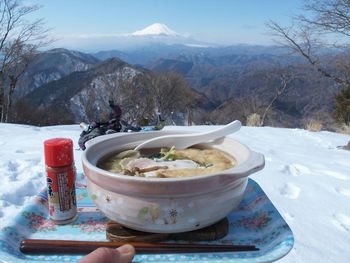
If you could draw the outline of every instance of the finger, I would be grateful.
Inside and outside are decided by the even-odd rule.
[[[102,247],[95,250],[89,254],[80,261],[80,263],[95,263],[99,262],[110,263],[126,263],[131,262],[132,259],[135,253],[135,249],[130,245],[124,245],[116,249],[113,249]]]
[[[135,254],[135,248],[132,246],[128,244],[121,246],[116,249],[119,252],[121,256],[122,263],[124,263],[131,262]]]

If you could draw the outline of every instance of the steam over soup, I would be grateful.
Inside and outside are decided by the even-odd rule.
[[[234,158],[225,152],[215,149],[205,149],[189,148],[184,150],[168,149],[150,149],[138,151],[129,150],[118,153],[106,158],[99,162],[98,167],[115,173],[120,173],[131,176],[165,178],[183,177],[198,176],[226,170],[234,166],[236,162]]]

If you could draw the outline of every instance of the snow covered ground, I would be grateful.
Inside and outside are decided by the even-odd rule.
[[[230,136],[237,139],[252,149],[265,155],[266,165],[263,170],[251,176],[262,187],[291,228],[294,234],[295,242],[293,250],[279,262],[348,262],[350,258],[350,152],[336,147],[345,145],[350,140],[350,136],[328,132],[311,132],[300,129],[285,129],[265,127],[243,127],[240,131]],[[45,178],[43,154],[43,141],[49,138],[58,137],[68,137],[74,139],[75,149],[79,148],[77,142],[79,137],[80,129],[78,125],[39,127],[9,124],[0,124],[0,229],[9,224],[14,217],[24,206],[30,202],[30,198],[45,186]],[[173,126],[164,129],[208,130],[216,127],[212,126],[181,127]],[[75,159],[78,172],[83,171],[80,161],[81,151],[75,150]]]

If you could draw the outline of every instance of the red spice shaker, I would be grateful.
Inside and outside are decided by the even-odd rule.
[[[73,149],[73,143],[71,139],[65,138],[55,138],[44,141],[44,150],[47,179],[47,188],[50,218],[57,224],[66,224],[75,220],[77,213],[75,186],[75,179],[76,175],[74,162]]]

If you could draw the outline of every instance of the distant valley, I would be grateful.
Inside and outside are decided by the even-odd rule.
[[[272,46],[256,46],[242,45],[226,47],[191,47],[180,44],[169,45],[165,44],[153,44],[148,46],[121,51],[117,50],[102,51],[90,54],[64,49],[55,49],[40,53],[29,66],[16,89],[15,97],[19,107],[38,109],[45,113],[57,110],[62,118],[60,122],[70,122],[91,121],[92,116],[87,114],[87,108],[91,112],[106,114],[108,102],[112,95],[117,96],[119,87],[126,81],[131,81],[136,76],[153,72],[160,74],[171,71],[180,74],[187,82],[200,101],[191,107],[193,122],[197,124],[218,122],[217,124],[224,123],[236,118],[240,119],[244,122],[248,115],[257,112],[262,113],[274,96],[279,85],[280,77],[288,71],[294,77],[284,95],[276,100],[267,117],[267,124],[274,126],[301,127],[304,119],[315,114],[323,114],[329,117],[334,105],[333,98],[337,89],[326,79],[321,78],[315,71],[298,58],[294,56],[285,56],[285,50]],[[184,124],[187,112],[182,112],[177,119],[177,124]],[[242,100],[249,104],[242,108]],[[124,101],[118,101],[122,107]],[[46,122],[54,121],[53,117]],[[97,113],[93,118],[99,118]]]

